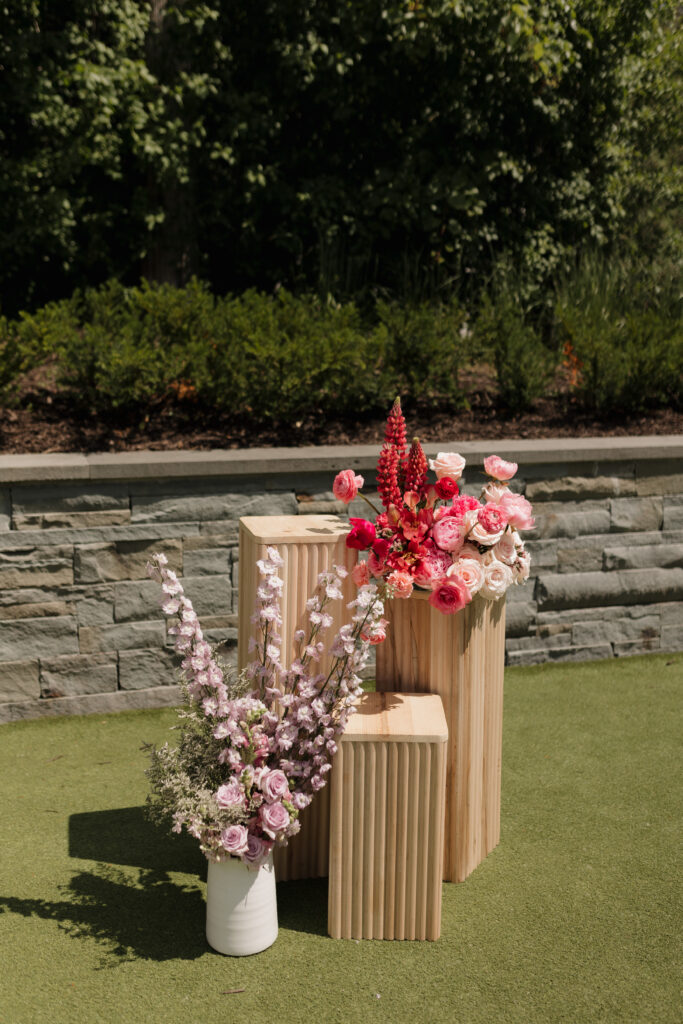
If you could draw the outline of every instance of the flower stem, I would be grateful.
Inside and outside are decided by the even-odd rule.
[[[361,491],[357,491],[357,496],[362,498],[375,512],[377,515],[381,515],[381,510],[379,510]]]

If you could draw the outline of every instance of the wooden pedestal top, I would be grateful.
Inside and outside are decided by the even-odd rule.
[[[349,527],[347,523],[332,515],[291,515],[289,516],[248,516],[240,518],[240,527],[258,543],[272,544],[283,543],[316,543],[337,538],[348,533]]]
[[[373,692],[362,695],[356,712],[349,719],[341,742],[372,742],[378,740],[388,740],[394,742],[445,742],[448,737],[448,729],[441,699],[438,695],[423,693],[412,694],[388,692]]]

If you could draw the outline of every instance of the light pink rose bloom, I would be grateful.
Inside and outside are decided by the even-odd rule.
[[[221,844],[226,851],[232,855],[239,856],[246,852],[248,841],[248,833],[245,825],[233,824],[221,832],[220,836]]]
[[[517,549],[514,536],[510,531],[505,532],[493,549],[494,556],[500,561],[511,567],[517,558]]]
[[[244,799],[245,794],[244,789],[238,781],[233,779],[228,783],[220,786],[216,793],[216,800],[219,806],[225,808],[242,804]]]
[[[386,581],[393,589],[393,597],[402,599],[410,597],[413,590],[413,581],[410,573],[400,570],[396,570],[387,576]]]
[[[347,469],[337,474],[333,483],[333,493],[336,499],[348,505],[356,496],[359,489],[363,487],[364,481],[363,477],[354,473],[353,470]]]
[[[484,568],[480,561],[472,558],[458,559],[447,572],[447,578],[457,577],[464,582],[472,596],[476,594],[482,587],[484,580]]]
[[[529,554],[525,549],[519,552],[518,558],[512,567],[513,578],[516,583],[523,583],[528,579],[530,571],[530,558]]]
[[[269,801],[274,802],[280,800],[289,795],[289,786],[286,774],[278,769],[262,773],[260,781],[260,788],[265,797]]]
[[[482,556],[475,544],[469,543],[465,543],[458,554],[458,559],[472,559],[481,562],[482,560]]]
[[[481,595],[489,599],[496,600],[503,596],[509,587],[513,582],[513,574],[511,568],[496,559],[492,559],[485,567],[484,572],[484,582],[480,591]]]
[[[491,455],[484,460],[484,469],[487,474],[498,481],[508,481],[517,473],[518,466],[515,462],[508,462],[495,455]]]
[[[485,528],[479,520],[479,509],[475,509],[468,511],[465,515],[464,522],[465,534],[468,539],[475,543],[490,546],[495,544],[502,537],[505,527],[501,527],[497,532],[491,533]]]
[[[498,503],[504,494],[510,493],[509,488],[506,483],[495,480],[491,480],[482,490],[481,498],[488,502]]]
[[[454,453],[438,452],[436,459],[429,459],[429,467],[434,471],[438,479],[447,476],[456,481],[460,478],[466,464],[466,460],[461,455]]]
[[[444,578],[448,569],[452,563],[452,558],[449,553],[443,551],[439,551],[432,554],[426,555],[412,568],[411,573],[414,581],[418,586],[429,587],[436,581]]]
[[[355,566],[351,573],[352,580],[358,587],[367,585],[370,581],[370,574],[367,561],[362,561]]]
[[[263,805],[260,809],[261,824],[263,831],[274,839],[278,832],[282,832],[286,828],[290,821],[290,816],[283,804],[278,802]]]
[[[456,552],[461,548],[465,538],[462,522],[456,517],[447,515],[433,525],[431,533],[433,541],[442,551],[446,551],[452,553]]]
[[[430,604],[444,614],[453,614],[465,607],[471,601],[471,594],[464,581],[455,576],[443,580],[434,584],[429,600]]]
[[[525,530],[533,528],[535,520],[532,514],[532,507],[528,500],[519,494],[509,493],[501,498],[500,505],[508,516],[508,521],[510,525],[519,530]]]

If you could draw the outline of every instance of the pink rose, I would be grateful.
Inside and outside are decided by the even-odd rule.
[[[234,824],[222,831],[220,837],[221,844],[226,851],[232,855],[239,856],[246,852],[248,843],[248,833],[246,827],[243,825]]]
[[[273,802],[280,800],[289,795],[289,786],[286,774],[278,769],[262,773],[260,781],[260,788],[266,799],[267,800]]]
[[[444,614],[453,614],[464,608],[471,599],[470,591],[464,582],[456,576],[453,576],[434,584],[428,601],[432,606]]]
[[[273,845],[252,834],[249,834],[247,840],[247,847],[242,856],[245,863],[253,865],[255,867],[261,864],[266,859]]]
[[[352,528],[346,538],[346,546],[353,549],[360,550],[365,550],[372,544],[376,536],[374,525],[368,521],[361,518],[350,517],[350,521]]]
[[[535,520],[532,514],[532,507],[528,500],[521,495],[510,492],[502,497],[500,501],[500,506],[504,511],[508,517],[508,521],[510,525],[517,529],[525,530],[533,528]]]
[[[461,547],[464,541],[464,533],[462,522],[456,517],[447,515],[434,524],[432,531],[432,538],[434,542],[442,551],[455,552]]]
[[[363,477],[354,473],[353,470],[347,469],[339,473],[336,477],[333,484],[333,492],[336,499],[348,505],[356,496],[359,489],[363,487],[364,481]]]
[[[476,545],[471,543],[465,543],[459,553],[459,559],[461,560],[465,558],[475,560],[479,562],[482,562],[482,557]]]
[[[286,828],[290,821],[290,816],[283,804],[279,802],[264,804],[260,809],[260,816],[262,829],[265,833],[275,839],[278,832],[282,832]]]
[[[413,590],[413,581],[410,573],[400,570],[396,570],[387,576],[386,581],[393,589],[393,597],[402,599],[410,596]]]
[[[443,579],[452,562],[452,558],[447,552],[438,550],[431,554],[426,555],[412,568],[411,573],[414,581],[418,586],[429,587],[436,581]]]
[[[352,580],[358,587],[367,585],[370,580],[370,574],[367,562],[363,561],[358,563],[354,568],[351,573]]]
[[[225,808],[242,804],[245,796],[244,789],[238,781],[233,779],[228,783],[220,786],[216,793],[216,801],[220,807]]]
[[[513,574],[510,567],[500,562],[496,559],[492,559],[485,567],[484,572],[484,582],[480,592],[483,597],[496,600],[503,596],[508,588],[513,582]]]
[[[517,473],[518,466],[515,462],[508,462],[495,455],[491,455],[484,460],[484,468],[486,473],[498,481],[508,481]]]
[[[466,460],[457,453],[449,453],[439,452],[434,460],[429,459],[429,466],[436,474],[438,480],[444,477],[449,477],[454,481],[459,480],[466,464]]]
[[[447,578],[457,577],[464,582],[472,596],[480,590],[484,581],[484,568],[480,561],[470,558],[462,558],[453,564],[447,573]]]

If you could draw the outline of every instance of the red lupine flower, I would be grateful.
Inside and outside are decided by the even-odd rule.
[[[418,491],[421,495],[426,488],[427,478],[428,464],[421,445],[418,439],[414,438],[408,457],[405,474],[405,490]]]
[[[399,457],[399,461],[403,461],[405,455],[406,437],[406,424],[401,407],[400,397],[397,397],[388,416],[385,431],[385,440],[386,444],[393,445],[397,450]]]
[[[380,453],[377,468],[377,490],[384,506],[388,508],[392,504],[400,504],[402,500],[397,478],[399,459],[398,449],[390,445],[384,444]]]

